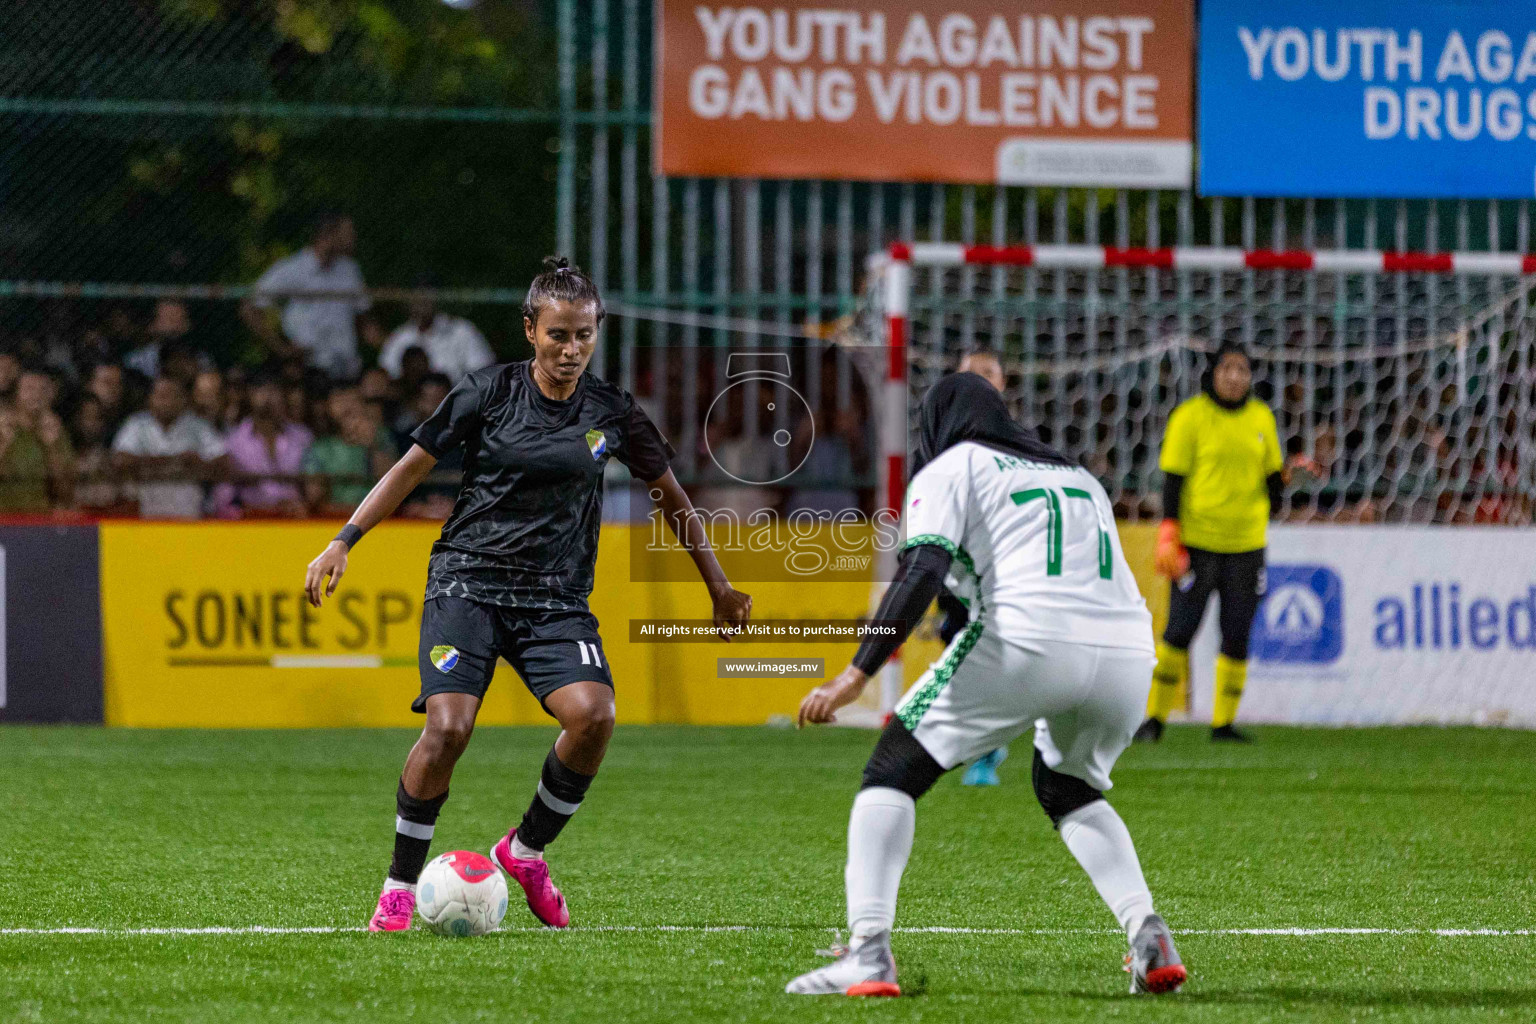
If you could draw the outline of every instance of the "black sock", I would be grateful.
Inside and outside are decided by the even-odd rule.
[[[423,800],[411,796],[406,790],[402,780],[397,787],[397,818],[394,851],[388,878],[415,885],[425,864],[438,815],[448,796],[446,791],[438,797]]]
[[[531,849],[540,850],[555,839],[579,806],[594,777],[574,771],[561,762],[552,747],[544,763],[539,787],[516,831],[517,840]]]

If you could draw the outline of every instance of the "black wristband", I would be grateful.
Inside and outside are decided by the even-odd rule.
[[[334,539],[342,542],[350,550],[364,536],[364,531],[354,524],[349,522],[342,529]]]

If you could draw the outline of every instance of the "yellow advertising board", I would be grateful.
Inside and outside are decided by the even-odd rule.
[[[335,523],[172,524],[119,522],[100,527],[106,723],[145,727],[272,727],[413,726],[422,720],[408,709],[419,690],[417,647],[428,552],[441,527],[395,521],[378,527],[357,547],[338,592],[319,609],[309,608],[301,592],[305,566],[334,534]],[[603,529],[591,609],[602,625],[604,650],[616,683],[619,721],[760,724],[773,714],[793,712],[808,685],[802,680],[725,680],[717,678],[716,659],[730,655],[821,657],[839,665],[852,655],[852,644],[632,643],[627,623],[631,618],[708,618],[711,606],[702,583],[630,583],[627,526],[610,525]],[[868,610],[868,583],[742,585],[753,593],[759,616],[853,619]],[[481,711],[482,724],[531,724],[551,721],[503,661]]]
[[[305,566],[335,533],[335,523],[148,523],[116,522],[100,526],[106,723],[147,727],[293,727],[414,726],[422,721],[408,709],[419,690],[417,650],[428,550],[440,531],[437,525],[393,521],[376,529],[357,547],[338,592],[319,609],[309,608],[301,592]],[[803,679],[720,679],[716,661],[729,656],[823,658],[829,675],[844,666],[856,647],[852,642],[644,643],[630,637],[629,619],[707,619],[710,609],[707,593],[699,582],[631,583],[628,527],[609,524],[603,529],[591,609],[602,625],[604,649],[615,680],[620,723],[763,724],[770,716],[792,714],[811,683]],[[868,613],[870,590],[867,582],[778,582],[740,585],[754,595],[755,617],[779,619],[853,619]],[[502,662],[479,719],[487,725],[550,723],[511,668]],[[1127,554],[1148,597],[1166,607],[1166,587],[1148,587],[1152,530],[1121,526]],[[939,651],[936,640],[918,638],[905,648],[905,675],[913,680]]]
[[[284,727],[413,724],[409,704],[419,690],[416,654],[428,549],[440,530],[429,524],[388,524],[358,547],[338,593],[319,610],[307,606],[302,589],[305,566],[335,533],[334,526],[316,523],[226,524],[107,523],[101,526],[102,598],[107,724],[158,727]],[[540,712],[516,700],[527,695],[500,684],[487,699],[486,721],[532,721]]]

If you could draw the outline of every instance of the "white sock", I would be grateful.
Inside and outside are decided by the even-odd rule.
[[[518,837],[514,834],[510,842],[510,850],[512,857],[520,859],[543,859],[543,851],[530,848],[523,844]]]
[[[384,888],[385,891],[396,889],[403,889],[413,893],[415,892],[417,887],[415,883],[409,883],[395,879],[391,877],[386,877]]]
[[[892,928],[900,880],[911,851],[915,829],[915,801],[909,794],[895,789],[876,787],[861,790],[855,799],[849,823],[847,864],[845,870],[850,946],[856,948],[865,939]]]
[[[1153,912],[1153,905],[1130,834],[1117,812],[1101,798],[1062,817],[1059,827],[1060,836],[1092,881],[1100,895],[1127,934],[1132,940],[1146,917]]]

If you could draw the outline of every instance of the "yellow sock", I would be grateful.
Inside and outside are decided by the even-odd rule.
[[[1170,713],[1181,704],[1183,689],[1188,676],[1188,650],[1177,648],[1163,641],[1157,643],[1157,663],[1153,673],[1153,681],[1148,706],[1148,716],[1165,722]]]
[[[1218,654],[1215,666],[1212,727],[1217,728],[1230,725],[1234,722],[1245,687],[1247,668],[1247,660],[1239,660]]]

